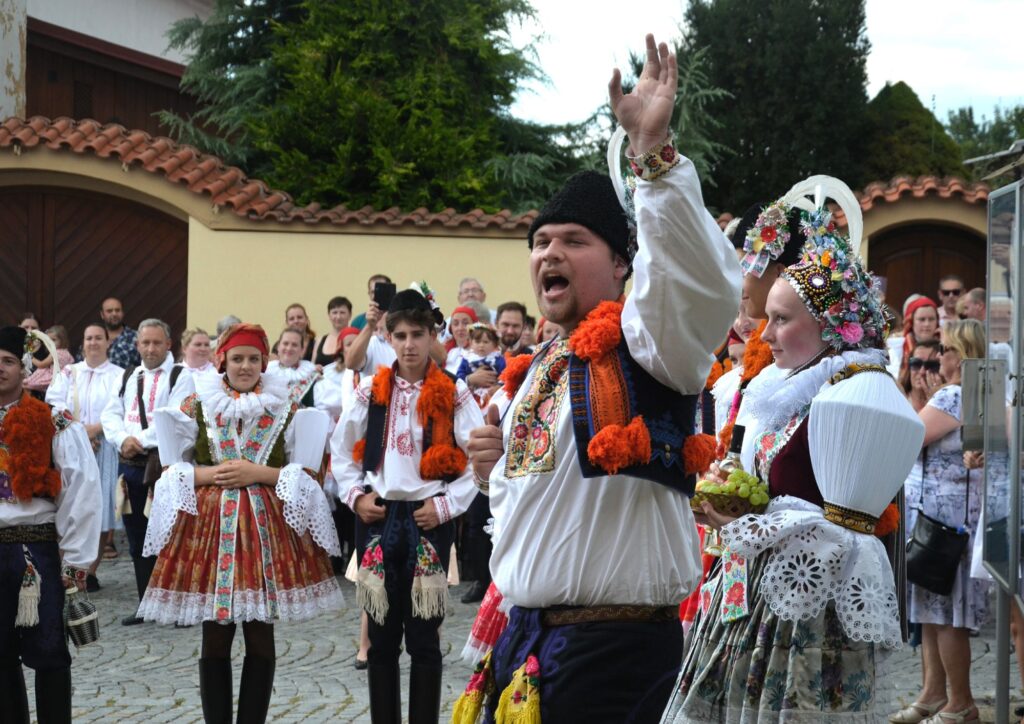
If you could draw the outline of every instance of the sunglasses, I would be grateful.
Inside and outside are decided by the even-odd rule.
[[[927,372],[937,373],[940,369],[940,361],[936,359],[931,359],[925,360],[915,357],[909,357],[908,364],[910,370],[917,371],[923,367]]]
[[[963,293],[963,289],[958,288],[956,289],[939,289],[939,294],[943,296],[958,296]]]

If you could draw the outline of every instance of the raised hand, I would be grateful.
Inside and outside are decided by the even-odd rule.
[[[609,86],[609,93],[612,110],[629,137],[633,156],[645,153],[667,138],[678,84],[678,72],[675,55],[670,53],[666,42],[656,46],[654,35],[649,33],[646,37],[646,63],[634,89],[628,94],[623,94],[620,70],[615,68]]]

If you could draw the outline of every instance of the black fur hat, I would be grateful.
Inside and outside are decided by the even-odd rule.
[[[15,356],[20,360],[25,353],[25,345],[27,334],[26,330],[17,326],[8,326],[0,328],[0,350],[6,351]]]
[[[575,223],[583,226],[599,236],[619,255],[631,263],[634,251],[630,247],[630,232],[625,213],[620,203],[611,180],[607,175],[592,171],[581,171],[568,179],[563,187],[546,204],[531,225],[528,234],[528,242],[532,250],[535,231],[547,224]]]

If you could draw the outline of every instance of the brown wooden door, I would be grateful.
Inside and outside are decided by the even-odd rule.
[[[874,273],[887,278],[887,302],[898,311],[907,297],[914,293],[923,294],[941,304],[937,298],[938,280],[948,274],[957,274],[964,280],[965,288],[984,287],[986,282],[985,263],[986,246],[984,238],[966,230],[940,225],[913,225],[893,229],[871,236],[869,252],[869,265]]]
[[[128,325],[135,328],[141,320],[152,316],[168,322],[177,337],[183,329],[186,321],[188,224],[149,207],[110,196],[63,188],[0,188],[0,276],[0,324],[17,324],[27,310],[36,314],[42,328],[62,323],[70,333],[73,352],[79,348],[85,324],[98,319],[101,300],[112,295],[122,300]]]

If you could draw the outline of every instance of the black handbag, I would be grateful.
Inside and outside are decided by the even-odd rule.
[[[969,506],[970,470],[967,471],[964,524],[958,528],[951,527],[926,515],[923,511],[923,493],[927,454],[927,447],[922,458],[922,485],[916,522],[906,548],[906,576],[908,581],[933,593],[946,596],[951,594],[960,565],[970,541],[970,535],[967,529]]]

